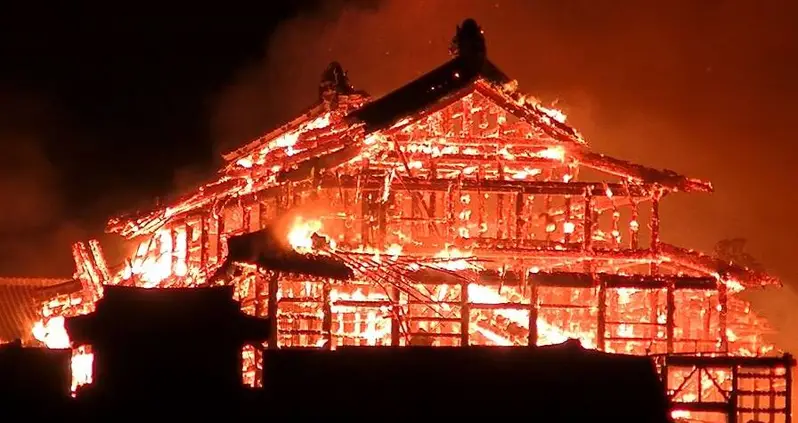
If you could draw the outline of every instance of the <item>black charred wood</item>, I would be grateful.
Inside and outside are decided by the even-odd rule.
[[[331,108],[336,108],[338,104],[338,100],[339,96],[344,96],[351,95],[356,93],[355,89],[351,84],[344,69],[340,63],[334,61],[329,64],[322,75],[319,87],[319,99]]]
[[[458,27],[450,48],[450,53],[455,56],[461,57],[475,63],[480,63],[485,60],[487,53],[486,44],[482,29],[475,20],[468,18]]]
[[[319,255],[307,254],[302,254],[291,251],[282,254],[266,255],[261,255],[255,264],[267,269],[275,271],[298,274],[317,277],[341,280],[347,280],[353,278],[353,271],[342,262],[332,257]]]
[[[262,230],[246,234],[230,237],[227,242],[228,246],[228,256],[224,263],[212,278],[214,280],[232,272],[235,262],[252,264],[271,271],[301,274],[310,276],[343,280],[352,279],[353,271],[341,261],[329,256],[298,253],[274,236],[274,232],[270,227]],[[315,235],[314,244],[328,245],[328,240],[320,235]]]

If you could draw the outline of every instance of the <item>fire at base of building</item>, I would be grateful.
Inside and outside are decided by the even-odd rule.
[[[516,84],[487,59],[482,30],[471,20],[457,29],[451,61],[378,100],[352,88],[340,65],[333,63],[323,75],[318,104],[284,126],[224,156],[226,162],[217,179],[153,211],[111,219],[107,229],[134,241],[138,247],[121,269],[107,266],[97,241],[75,244],[76,277],[84,286],[81,292],[47,302],[35,336],[52,347],[69,347],[61,317],[90,312],[105,284],[151,287],[186,287],[232,283],[246,313],[271,317],[275,326],[268,348],[404,345],[545,345],[577,338],[587,347],[618,353],[663,355],[664,370],[677,417],[724,421],[724,417],[788,420],[790,409],[789,357],[778,358],[778,351],[762,338],[771,329],[734,295],[741,290],[779,283],[772,277],[664,242],[660,238],[659,203],[671,193],[712,192],[711,184],[666,170],[653,169],[595,153],[577,131],[565,124],[565,116],[516,91]],[[90,350],[78,350],[72,363],[76,384],[90,382]],[[246,350],[245,381],[258,385],[259,356]]]

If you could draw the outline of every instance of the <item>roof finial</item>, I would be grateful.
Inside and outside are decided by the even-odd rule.
[[[346,73],[340,63],[333,61],[328,66],[322,75],[319,87],[319,96],[322,101],[333,102],[337,100],[338,95],[349,95],[354,93],[355,89],[350,83]]]
[[[462,57],[468,59],[484,60],[486,56],[486,44],[483,31],[474,19],[468,17],[462,24],[458,26],[450,47],[450,54],[457,57]]]

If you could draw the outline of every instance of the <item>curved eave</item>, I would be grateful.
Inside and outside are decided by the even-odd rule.
[[[350,110],[354,108],[356,110],[361,107],[363,103],[367,102],[369,98],[368,94],[362,91],[357,91],[348,95],[341,95],[337,104],[333,105],[322,102],[318,102],[292,120],[241,147],[221,155],[227,163],[234,163],[240,159],[248,156],[267,146],[270,142],[284,134],[293,131],[299,130],[303,126],[321,117],[327,113],[333,113],[339,116],[344,115]]]
[[[583,165],[606,173],[644,183],[656,184],[675,192],[696,192],[711,193],[715,190],[710,182],[684,176],[673,171],[652,168],[590,151],[586,149],[572,152]]]
[[[665,243],[660,243],[660,253],[663,258],[679,265],[705,274],[717,277],[731,289],[748,288],[756,288],[773,285],[781,286],[781,281],[777,278],[764,272],[757,271],[741,266],[725,262],[713,256]]]
[[[215,181],[204,185],[190,194],[185,195],[174,201],[172,205],[147,212],[143,212],[130,216],[110,218],[106,226],[106,232],[115,233],[127,238],[131,238],[143,234],[150,233],[158,229],[163,223],[175,217],[213,203],[221,196],[227,196],[246,186],[246,180],[235,178],[223,177]]]
[[[270,141],[284,133],[298,129],[303,124],[319,117],[326,112],[323,103],[316,103],[304,112],[294,119],[288,122],[260,137],[248,143],[243,146],[228,152],[222,154],[223,159],[229,162],[234,161],[251,153],[261,148]]]
[[[179,218],[200,209],[224,204],[228,200],[244,195],[249,195],[269,189],[283,181],[305,179],[315,167],[317,170],[331,168],[346,162],[359,153],[361,145],[357,140],[363,139],[359,127],[352,127],[349,131],[331,134],[321,140],[313,147],[289,157],[277,158],[282,168],[279,172],[264,172],[254,176],[250,170],[237,174],[232,172],[211,183],[202,186],[190,194],[180,198],[167,207],[129,217],[111,218],[106,226],[106,232],[116,233],[126,238],[130,238],[151,233],[170,220]]]

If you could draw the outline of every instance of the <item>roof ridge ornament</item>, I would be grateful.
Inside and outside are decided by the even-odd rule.
[[[334,107],[340,95],[351,95],[357,92],[350,82],[346,72],[338,61],[334,61],[330,63],[322,74],[319,86],[319,97],[322,102],[330,104]]]
[[[483,30],[474,19],[469,18],[464,20],[461,24],[457,26],[456,33],[452,40],[449,51],[452,56],[463,58],[470,61],[481,62],[485,60],[487,55],[486,43]]]

